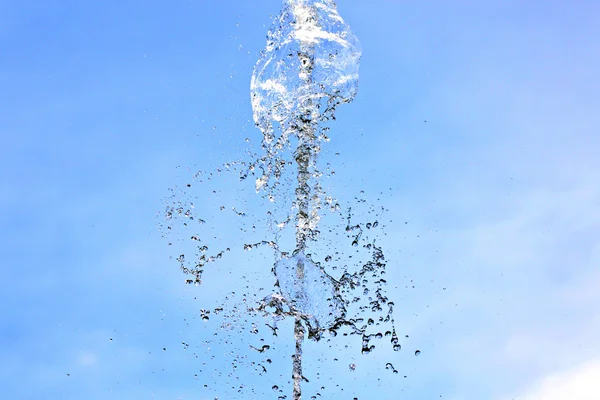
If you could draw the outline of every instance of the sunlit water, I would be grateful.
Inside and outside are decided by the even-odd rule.
[[[171,238],[174,233],[185,250],[177,253],[176,257],[190,284],[202,284],[205,268],[218,268],[218,263],[240,247],[246,251],[269,249],[273,255],[271,269],[273,279],[251,293],[232,293],[223,296],[221,304],[213,309],[200,311],[205,322],[217,315],[223,317],[221,340],[234,341],[236,333],[230,326],[250,321],[245,316],[261,316],[274,344],[283,333],[277,328],[289,318],[293,321],[294,352],[289,370],[292,378],[292,400],[300,399],[302,382],[308,381],[302,369],[302,347],[305,337],[319,343],[326,334],[328,342],[340,334],[360,337],[361,354],[371,353],[380,339],[396,352],[401,348],[394,325],[393,304],[386,295],[386,262],[383,251],[376,243],[382,228],[378,221],[383,211],[359,198],[344,203],[323,189],[322,180],[332,172],[322,168],[319,159],[320,150],[329,140],[329,131],[338,105],[351,102],[357,93],[359,64],[361,53],[359,41],[338,13],[335,3],[329,0],[287,0],[267,36],[267,45],[255,67],[251,83],[251,97],[254,120],[263,137],[260,152],[249,151],[240,159],[227,164],[212,172],[194,174],[193,187],[202,199],[213,196],[219,203],[221,189],[211,191],[209,186],[235,176],[240,186],[252,181],[253,188],[267,205],[264,215],[248,215],[243,210],[247,204],[218,205],[219,209],[241,222],[242,239],[223,237],[226,226],[212,224],[202,215],[211,213],[196,208],[191,184],[184,188],[175,188],[166,208],[164,230]],[[262,336],[260,344],[252,347],[264,360],[250,362],[259,373],[266,373],[273,361],[269,354],[274,345]],[[283,382],[272,387],[281,399],[286,398]],[[264,329],[253,323],[251,333]],[[385,368],[397,373],[393,365],[387,362]],[[268,226],[263,230],[256,228],[260,224]],[[353,371],[356,363],[348,366]]]

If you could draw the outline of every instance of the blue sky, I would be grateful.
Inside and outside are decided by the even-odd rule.
[[[323,373],[324,398],[443,399],[596,399],[600,393],[595,377],[600,374],[600,158],[600,100],[599,5],[593,1],[488,1],[339,1],[338,9],[360,38],[363,48],[359,94],[353,103],[340,109],[323,157],[337,172],[330,185],[346,203],[362,189],[370,202],[387,207],[385,234],[380,240],[389,258],[389,296],[395,299],[397,327],[404,337],[399,354],[378,353],[368,357],[333,342],[332,346],[306,345],[308,374]],[[139,1],[40,2],[6,0],[0,3],[0,190],[1,256],[0,383],[5,398],[118,399],[145,398],[160,399],[277,398],[271,382],[281,382],[285,395],[288,363],[283,334],[268,376],[257,376],[248,365],[257,355],[249,351],[250,333],[213,335],[217,322],[202,323],[198,310],[215,304],[216,298],[240,285],[237,273],[258,274],[266,268],[260,252],[233,254],[229,273],[207,273],[205,286],[188,287],[157,227],[168,189],[188,182],[197,169],[211,170],[223,162],[239,159],[248,145],[244,138],[260,139],[251,119],[249,80],[272,16],[279,12],[281,1],[184,1],[147,3]],[[245,387],[241,395],[213,371],[231,372],[231,351],[243,358],[236,374]],[[332,367],[333,354],[351,358],[358,368]],[[220,235],[233,241],[242,234],[225,224]],[[399,371],[398,377],[379,367],[389,359]],[[260,197],[244,198],[243,205],[260,207]]]

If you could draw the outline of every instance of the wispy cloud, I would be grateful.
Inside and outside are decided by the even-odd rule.
[[[594,400],[600,398],[600,380],[597,379],[600,375],[600,359],[596,359],[556,373],[543,378],[524,393],[510,398],[517,400],[562,400],[566,399],[575,400]]]

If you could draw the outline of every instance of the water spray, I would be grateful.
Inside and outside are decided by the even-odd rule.
[[[285,164],[281,162],[281,153],[290,143],[290,138],[297,138],[297,147],[293,154],[297,169],[297,185],[295,191],[296,224],[295,247],[290,256],[281,256],[274,267],[282,297],[289,304],[295,319],[294,325],[295,353],[293,360],[293,400],[301,400],[302,364],[302,345],[305,335],[304,322],[313,330],[326,329],[340,311],[332,304],[328,313],[318,313],[324,303],[330,304],[335,291],[332,279],[305,254],[309,242],[316,239],[318,232],[320,190],[316,165],[321,142],[328,140],[322,124],[333,119],[337,105],[352,101],[357,92],[359,63],[361,52],[358,40],[338,13],[334,0],[284,0],[284,7],[267,36],[267,45],[255,67],[251,83],[251,93],[254,121],[263,134],[262,146],[266,155],[262,158],[263,174],[256,181],[256,190],[273,190]],[[326,289],[319,293],[308,293],[305,283],[309,277],[321,280]]]

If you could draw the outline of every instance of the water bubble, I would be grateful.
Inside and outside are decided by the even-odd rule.
[[[414,354],[416,355],[414,356],[418,356],[422,353],[421,352],[420,350],[416,350]]]

